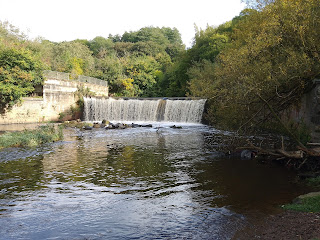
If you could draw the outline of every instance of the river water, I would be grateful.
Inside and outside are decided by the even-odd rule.
[[[90,131],[83,131],[75,129],[65,129],[65,140],[34,149],[12,148],[0,151],[0,239],[8,240],[13,239],[232,239],[236,232],[251,223],[279,211],[278,206],[287,202],[305,191],[302,186],[295,182],[296,176],[292,172],[280,167],[260,164],[255,160],[241,160],[237,158],[226,158],[217,150],[223,143],[218,140],[231,133],[225,133],[203,125],[183,125],[183,129],[173,129],[165,125],[158,125],[162,128],[140,128],[117,130],[94,129]]]

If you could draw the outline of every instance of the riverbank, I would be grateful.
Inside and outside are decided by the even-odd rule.
[[[6,132],[0,135],[0,149],[4,148],[13,147],[34,147],[44,143],[53,142],[63,139],[62,126],[56,126],[52,124],[50,125],[44,125],[40,126],[36,129],[28,130],[26,129],[22,131],[10,132]]]
[[[292,203],[286,204],[280,207],[284,210],[279,213],[271,215],[259,221],[255,221],[237,233],[234,238],[239,240],[246,239],[280,239],[284,240],[299,239],[313,240],[320,239],[320,192],[312,192],[307,194],[301,195],[293,200]],[[312,186],[316,189],[319,189],[320,178],[311,178],[306,180],[307,185]]]
[[[241,240],[254,239],[260,239],[267,240],[271,239],[292,240],[296,239],[307,240],[312,240],[320,239],[320,213],[309,213],[286,210],[281,213],[274,215],[269,216],[264,220],[255,224],[253,224],[240,231],[235,235],[233,239]]]

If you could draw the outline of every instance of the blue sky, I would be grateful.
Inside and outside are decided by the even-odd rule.
[[[135,31],[147,26],[162,27],[175,27],[181,32],[183,42],[189,47],[195,34],[194,24],[203,29],[208,25],[215,26],[230,20],[239,13],[246,6],[239,0],[199,0],[195,1],[183,0],[112,0],[35,0],[0,0],[0,21],[8,21],[23,31],[31,38],[35,38],[40,36],[51,41],[70,41],[76,39],[86,39],[90,40],[97,36],[108,37],[109,33],[113,35],[118,34],[122,35],[126,31]]]

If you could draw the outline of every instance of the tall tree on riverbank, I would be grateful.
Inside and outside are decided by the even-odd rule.
[[[274,116],[270,108],[278,114],[300,100],[301,96],[312,84],[312,80],[320,74],[319,44],[320,40],[320,10],[318,0],[275,0],[266,2],[259,10],[247,10],[242,13],[242,18],[233,30],[231,45],[222,51],[210,69],[212,77],[210,83],[210,92],[206,89],[202,91],[194,86],[196,82],[206,81],[206,78],[201,78],[200,73],[204,75],[205,68],[199,70],[197,76],[191,82],[191,88],[195,95],[207,95],[211,101],[211,106],[209,110],[209,119],[213,122],[223,123],[227,126],[235,128],[247,126],[259,126],[270,124]]]
[[[214,62],[219,53],[229,44],[232,29],[236,21],[230,21],[216,28],[208,26],[205,30],[196,28],[196,32],[193,46],[189,49],[179,55],[179,60],[173,64],[173,65],[168,71],[165,77],[164,82],[164,89],[166,89],[166,95],[171,96],[184,96],[188,94],[189,90],[193,91],[194,89],[188,88],[190,81],[190,76],[188,73],[191,69],[199,67],[204,62]],[[193,82],[194,87],[200,82],[197,83]]]

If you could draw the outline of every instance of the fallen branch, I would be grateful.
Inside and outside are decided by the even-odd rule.
[[[283,155],[278,154],[271,150],[267,150],[260,147],[254,146],[249,140],[248,142],[250,146],[246,147],[239,147],[236,149],[245,149],[252,150],[256,151],[259,156],[259,154],[263,154],[270,155],[276,157],[280,157]]]
[[[320,146],[320,143],[307,143],[307,145],[312,146]]]
[[[297,146],[298,149],[304,152],[308,155],[314,157],[320,157],[320,152],[315,151],[311,149],[306,148],[306,147]]]
[[[275,151],[281,154],[287,158],[298,159],[303,159],[304,153],[304,152],[300,150],[298,151],[290,151],[290,152],[280,149],[278,149]]]

